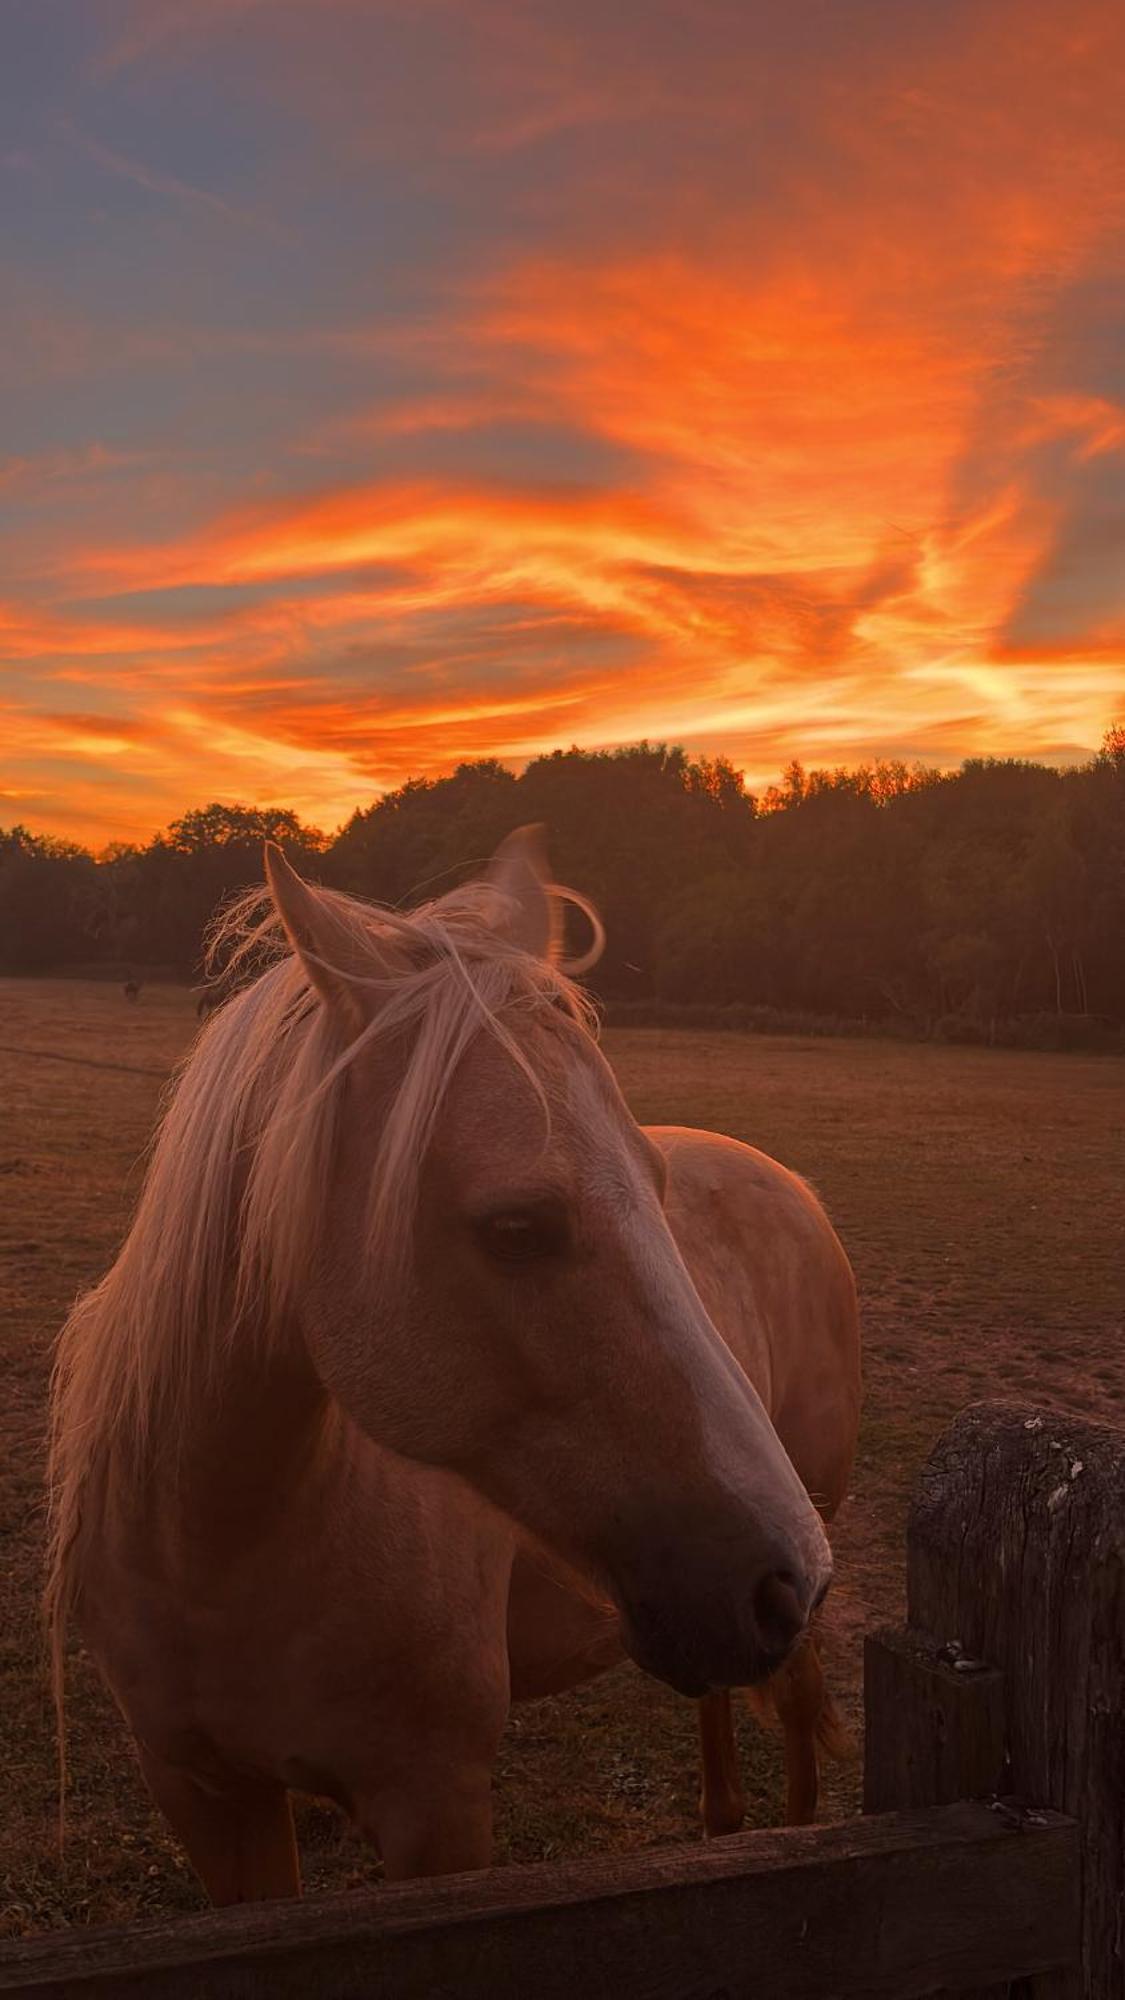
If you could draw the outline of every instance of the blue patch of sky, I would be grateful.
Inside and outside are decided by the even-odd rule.
[[[104,45],[106,26],[105,9],[93,4],[75,6],[72,0],[7,0],[4,21],[4,51],[0,74],[0,108],[7,147],[11,134],[18,132],[21,113],[36,118],[44,107],[62,103]]]
[[[501,605],[455,607],[417,612],[392,636],[377,629],[348,645],[333,644],[317,656],[315,671],[329,671],[332,686],[388,692],[389,678],[405,692],[423,680],[430,695],[437,685],[470,699],[476,690],[495,696],[501,678],[506,692],[518,692],[525,673],[548,705],[554,683],[579,670],[584,681],[601,667],[607,670],[635,661],[638,649],[637,635],[567,623],[542,623],[542,607],[513,600]]]
[[[1125,453],[1120,451],[1086,461],[1071,477],[1069,502],[1049,554],[1041,561],[1003,633],[1004,643],[1023,648],[1055,644],[1064,645],[1072,658],[1082,656],[1081,633],[1118,628],[1125,619]]]
[[[521,490],[566,486],[597,488],[618,484],[637,473],[640,455],[599,436],[576,428],[510,420],[465,428],[436,429],[386,436],[365,447],[371,469],[378,477],[426,477],[467,483],[475,480],[520,486]]]
[[[1051,338],[1036,357],[1035,384],[1040,393],[1065,393],[1075,389],[1125,406],[1125,272],[1120,254],[1112,268],[1083,273],[1060,294],[1050,328]]]
[[[329,594],[393,588],[410,580],[411,573],[399,567],[369,565],[312,577],[298,577],[254,583],[186,585],[124,592],[116,591],[99,596],[70,599],[67,603],[68,616],[115,621],[124,617],[142,623],[148,618],[178,620],[188,627],[193,621],[202,623],[230,612],[265,604],[283,595],[286,601],[315,600]]]

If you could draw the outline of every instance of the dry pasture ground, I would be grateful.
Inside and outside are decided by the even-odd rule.
[[[1125,1062],[1118,1059],[847,1041],[632,1029],[607,1033],[605,1046],[638,1119],[713,1127],[758,1145],[810,1178],[823,1196],[858,1273],[865,1334],[867,1403],[852,1496],[834,1534],[839,1579],[832,1599],[831,1672],[848,1713],[858,1722],[861,1631],[899,1610],[903,1523],[913,1473],[943,1424],[964,1403],[987,1396],[1026,1396],[1114,1421],[1125,1421]],[[203,1899],[184,1860],[145,1798],[126,1735],[87,1661],[75,1652],[69,1674],[71,1782],[68,1842],[61,1862],[54,1847],[54,1733],[40,1662],[37,1611],[41,1559],[44,1398],[50,1343],[75,1293],[103,1272],[125,1228],[165,1075],[196,1030],[190,997],[181,987],[147,987],[132,1007],[116,985],[66,981],[0,981],[0,1784],[0,1933],[198,1907]],[[497,1771],[498,1859],[520,1861],[698,1838],[694,1708],[627,1666],[576,1694],[516,1711]],[[309,1890],[363,1884],[378,1871],[337,1813],[310,1800],[298,1815]],[[776,1746],[745,1720],[743,1742],[752,1814],[761,1824],[778,1818],[780,1769]],[[845,1767],[827,1786],[826,1817],[856,1809],[857,1773]]]

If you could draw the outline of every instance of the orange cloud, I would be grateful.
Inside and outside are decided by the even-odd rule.
[[[1092,747],[1125,693],[1125,608],[1110,575],[1111,524],[1125,508],[1125,412],[1112,376],[1125,204],[1118,88],[1125,18],[1107,4],[865,7],[848,32],[831,10],[806,48],[800,9],[701,9],[687,39],[581,4],[564,20],[539,8],[433,0],[425,56],[404,103],[375,118],[369,10],[289,7],[267,48],[252,0],[209,0],[192,15],[162,3],[124,9],[119,39],[89,72],[101,89],[190,62],[237,79],[309,148],[281,187],[231,195],[216,161],[172,167],[126,143],[98,155],[109,182],[163,197],[202,227],[236,214],[287,213],[305,173],[321,189],[413,201],[398,263],[418,265],[394,308],[272,315],[265,307],[72,318],[26,278],[11,308],[33,381],[102,379],[114,410],[134,376],[183,396],[183,413],[141,440],[18,451],[0,477],[21,506],[0,644],[11,688],[4,782],[50,823],[110,832],[168,818],[200,790],[288,804],[329,826],[380,786],[481,753],[518,760],[555,745],[663,737],[733,754],[760,783],[791,753],[835,762],[878,754],[1069,753]],[[196,375],[228,397],[233,440],[194,432]],[[415,51],[411,9],[393,7],[391,44]],[[429,204],[446,202],[437,250],[424,244]],[[255,420],[240,436],[235,374]],[[114,472],[112,507],[90,477]]]

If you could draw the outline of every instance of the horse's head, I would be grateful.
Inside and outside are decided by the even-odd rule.
[[[410,1458],[455,1470],[526,1529],[606,1587],[620,1607],[629,1648],[640,1663],[685,1692],[758,1679],[779,1664],[826,1587],[831,1569],[824,1531],[757,1397],[708,1318],[662,1213],[663,1161],[631,1117],[567,979],[555,966],[557,903],[530,835],[505,842],[474,902],[460,893],[385,931],[347,922],[339,900],[305,886],[275,851],[268,869],[278,912],[348,1058],[328,1172],[319,1250],[295,1300],[302,1333],[323,1382],[371,1438]]]

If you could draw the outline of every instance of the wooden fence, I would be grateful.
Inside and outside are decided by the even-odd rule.
[[[1043,1411],[985,1404],[962,1415],[938,1445],[921,1479],[908,1530],[908,1628],[866,1642],[865,1816],[840,1826],[739,1835],[705,1847],[487,1872],[296,1904],[259,1905],[122,1929],[64,1933],[0,1949],[0,1994],[47,2000],[305,2000],[505,2000],[785,2000],[970,1993],[993,2000],[1123,2000],[1125,1980],[1125,1434]]]

